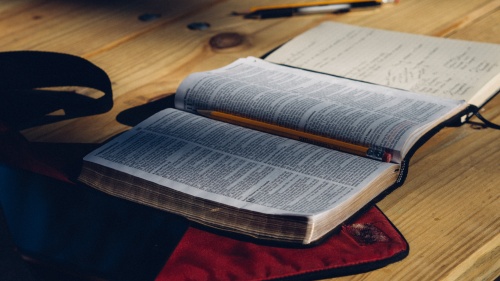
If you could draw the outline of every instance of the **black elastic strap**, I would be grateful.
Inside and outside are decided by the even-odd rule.
[[[485,126],[491,128],[495,129],[500,130],[500,125],[494,123],[488,120],[484,117],[478,112],[477,113],[476,111],[475,116],[483,122]]]
[[[470,108],[472,109],[473,115],[474,115],[480,120],[484,123],[480,125],[483,127],[488,128],[488,127],[493,129],[500,130],[500,125],[494,123],[488,120],[483,116],[479,113],[479,109],[477,106],[471,105]],[[474,123],[469,120],[466,122],[470,123]],[[475,123],[473,124],[477,124],[479,123]]]

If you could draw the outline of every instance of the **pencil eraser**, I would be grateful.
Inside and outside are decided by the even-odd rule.
[[[383,156],[382,157],[382,161],[387,162],[391,162],[392,158],[392,154],[388,152],[384,152]]]

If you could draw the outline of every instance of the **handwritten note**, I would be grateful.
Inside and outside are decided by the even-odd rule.
[[[326,22],[295,38],[271,54],[266,60],[273,62],[368,82],[430,95],[467,101],[472,104],[480,105],[500,88],[500,45],[448,39],[359,27],[331,22]]]

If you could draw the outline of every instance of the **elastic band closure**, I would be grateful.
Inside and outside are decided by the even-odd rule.
[[[470,107],[473,111],[473,115],[474,115],[484,123],[480,125],[485,128],[490,128],[498,130],[500,130],[500,125],[494,123],[488,120],[483,116],[479,113],[479,109],[477,106],[471,105]],[[479,123],[471,122],[469,118],[466,122],[471,123],[477,124]]]

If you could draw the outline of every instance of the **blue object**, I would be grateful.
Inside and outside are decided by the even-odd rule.
[[[83,185],[74,185],[44,176],[13,168],[0,164],[0,204],[3,209],[14,242],[21,253],[40,262],[49,264],[64,271],[91,277],[96,277],[112,280],[153,280],[167,260],[188,227],[188,222],[181,217],[107,195]]]

